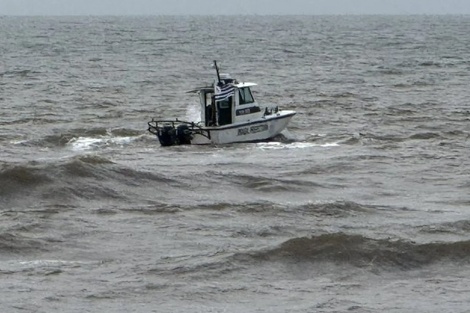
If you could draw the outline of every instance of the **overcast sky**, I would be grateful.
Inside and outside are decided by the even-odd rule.
[[[206,14],[211,15],[224,14],[264,14],[268,15],[289,14],[470,14],[470,0],[0,0],[0,15],[130,15],[197,15]]]

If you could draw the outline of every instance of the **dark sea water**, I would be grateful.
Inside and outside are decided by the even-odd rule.
[[[156,17],[0,17],[0,312],[418,312],[470,312],[470,16],[448,16]],[[152,117],[193,119],[197,114],[197,99],[184,91],[214,80],[214,71],[210,66],[214,59],[238,80],[258,82],[255,95],[259,101],[298,111],[287,131],[273,142],[208,146],[184,146],[163,148],[145,128]]]

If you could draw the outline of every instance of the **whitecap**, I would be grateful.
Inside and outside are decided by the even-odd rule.
[[[270,142],[268,143],[259,143],[258,146],[259,148],[267,150],[294,149],[303,149],[315,147],[324,147],[322,148],[336,147],[340,144],[336,142],[320,144],[308,142],[300,142],[286,143],[274,142]]]
[[[92,138],[84,137],[77,137],[79,138],[74,138],[69,141],[68,143],[72,148],[72,150],[77,151],[89,150],[94,148],[98,146],[103,143],[103,139]]]
[[[97,138],[84,137],[80,137],[71,139],[68,143],[74,151],[83,151],[95,149],[105,146],[114,145],[124,145],[128,144],[133,141],[137,137],[114,137],[107,136],[103,137]]]

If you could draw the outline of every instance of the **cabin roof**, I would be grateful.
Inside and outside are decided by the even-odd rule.
[[[214,87],[212,86],[207,86],[203,87],[198,87],[188,91],[186,92],[189,93],[206,92],[212,92],[214,91]],[[250,87],[258,85],[256,83],[248,82],[237,82],[233,84],[236,88]]]
[[[204,87],[198,87],[194,89],[187,91],[187,93],[195,93],[205,91],[212,91],[212,92],[214,91],[214,87],[212,86],[208,86]]]
[[[240,82],[233,85],[238,88],[249,87],[258,85],[256,83],[248,82]]]

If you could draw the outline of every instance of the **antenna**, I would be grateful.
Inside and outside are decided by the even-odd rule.
[[[216,60],[214,60],[214,64],[216,71],[219,84],[221,81],[219,70],[219,68],[218,68]]]

